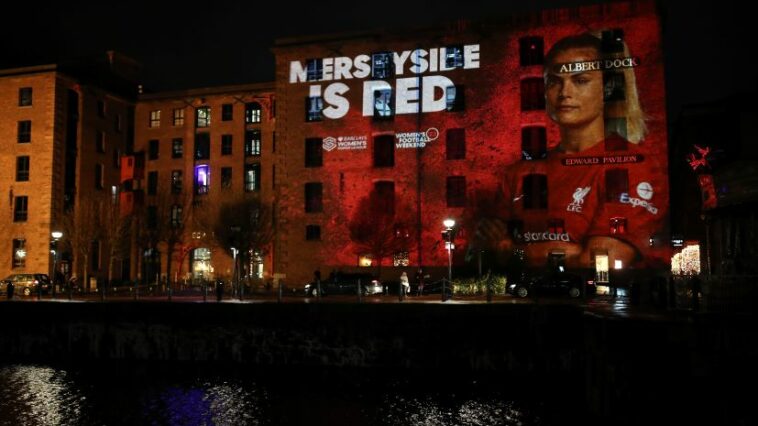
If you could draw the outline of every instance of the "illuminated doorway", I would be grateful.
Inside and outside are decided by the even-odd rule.
[[[211,251],[207,248],[198,248],[192,251],[192,275],[194,280],[210,280],[213,271],[211,264]]]
[[[595,254],[596,283],[609,283],[609,259],[607,254]]]

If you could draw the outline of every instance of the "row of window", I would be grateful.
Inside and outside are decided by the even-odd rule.
[[[257,129],[245,131],[244,144],[244,153],[246,157],[261,155],[262,137],[261,131]],[[195,136],[195,145],[193,155],[195,159],[210,159],[211,154],[210,141],[210,134],[206,133],[197,133]],[[225,156],[233,154],[233,135],[229,134],[221,135],[220,155]],[[173,138],[171,146],[171,158],[182,158],[184,154],[184,144],[182,138]],[[158,160],[160,151],[160,142],[156,139],[148,141],[148,160]],[[272,132],[272,150],[275,150],[276,137],[276,133]]]
[[[262,117],[262,108],[260,104],[255,102],[245,104],[245,122],[249,124],[256,123],[261,123]],[[195,108],[195,126],[199,128],[209,127],[211,124],[211,107],[205,106]],[[185,125],[185,108],[178,108],[173,110],[172,122],[174,127]],[[161,121],[161,110],[153,110],[149,112],[148,127],[153,128],[160,127]],[[221,117],[221,121],[233,121],[233,104],[222,104]]]
[[[529,174],[522,177],[523,209],[548,209],[548,176],[543,174]],[[629,193],[629,185],[628,170],[624,169],[610,169],[605,171],[605,202],[619,202],[622,193]]]
[[[210,166],[206,165],[197,165],[194,170],[194,193],[197,195],[203,195],[208,193],[210,189],[210,179],[211,173]],[[244,185],[243,187],[246,192],[258,191],[261,187],[261,167],[259,163],[244,165]],[[171,194],[180,194],[183,190],[183,170],[171,170]],[[232,189],[233,167],[220,167],[221,190]],[[158,195],[159,171],[149,171],[147,178],[147,195]]]
[[[26,259],[28,256],[26,245],[26,240],[22,238],[17,238],[12,240],[12,268],[22,268],[26,267]],[[101,255],[100,251],[101,246],[99,240],[93,240],[90,244],[89,256],[91,268],[93,270],[99,270],[101,265],[100,262]]]

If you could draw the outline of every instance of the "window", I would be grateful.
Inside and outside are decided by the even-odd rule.
[[[401,251],[393,254],[393,266],[409,266],[409,253],[406,251]]]
[[[393,181],[379,181],[374,183],[374,189],[376,196],[377,205],[372,207],[378,212],[382,212],[393,216],[395,212],[395,186]]]
[[[276,187],[276,164],[272,165],[272,176],[271,180],[272,184],[272,189],[275,189]]]
[[[519,40],[520,66],[541,65],[544,63],[544,42],[542,37],[531,36],[533,37],[524,37]]]
[[[259,103],[254,102],[252,103],[247,103],[245,106],[245,123],[261,123],[261,113],[262,109]]]
[[[250,130],[245,132],[245,156],[261,156],[261,131],[256,129],[257,130]]]
[[[392,118],[394,114],[392,100],[392,90],[388,88],[386,89],[374,90],[374,113],[373,115],[374,119],[388,119]]]
[[[445,88],[446,104],[446,111],[450,112],[463,111],[465,108],[465,93],[463,85],[456,85],[452,86],[448,86]]]
[[[209,190],[210,184],[210,169],[208,165],[203,164],[195,166],[195,194],[200,195],[207,194]]]
[[[172,170],[171,181],[171,194],[179,194],[182,192],[183,184],[183,174],[182,170]]]
[[[233,120],[233,104],[222,104],[222,121],[229,121]]]
[[[621,194],[629,192],[628,171],[625,169],[611,169],[605,171],[606,201],[611,202],[620,202]]]
[[[276,151],[276,133],[274,130],[272,133],[272,153],[275,153]]]
[[[182,225],[182,214],[183,210],[181,206],[177,205],[173,205],[171,209],[171,226],[174,228],[180,228]]]
[[[318,182],[311,182],[305,184],[305,212],[308,213],[323,212],[322,193],[322,183]]]
[[[183,154],[183,139],[181,138],[175,138],[173,139],[172,140],[172,158],[182,158]]]
[[[615,217],[610,219],[610,234],[625,234],[627,227],[627,219],[623,217]]]
[[[149,127],[152,128],[156,128],[160,126],[160,119],[161,111],[159,110],[153,110],[155,111],[150,111],[149,118]]]
[[[322,139],[318,138],[307,138],[305,141],[305,167],[321,167],[323,164],[323,143]]]
[[[120,133],[122,130],[122,125],[121,116],[120,114],[116,114],[114,117],[114,129],[115,131]]]
[[[521,111],[541,110],[545,109],[544,84],[543,80],[540,78],[526,78],[521,81]]]
[[[18,156],[16,164],[16,181],[18,182],[25,181],[29,181],[30,163],[30,156]]]
[[[210,159],[210,135],[207,133],[197,133],[195,136],[195,152],[194,159]]]
[[[182,126],[184,126],[185,115],[185,111],[184,108],[176,108],[178,109],[173,109],[173,126],[177,127]]]
[[[232,153],[232,143],[233,139],[231,134],[225,134],[221,136],[221,155],[231,155]]]
[[[17,139],[18,143],[27,143],[31,142],[31,131],[32,123],[29,119],[24,121],[18,121],[18,130]]]
[[[224,189],[230,189],[232,186],[232,178],[233,174],[232,167],[222,167],[221,170],[221,188]]]
[[[27,221],[28,215],[28,196],[16,196],[14,204],[14,222],[23,222]]]
[[[523,127],[521,131],[521,142],[522,160],[535,160],[547,158],[547,152],[546,129],[540,126],[531,126],[529,127]]]
[[[323,120],[323,99],[318,96],[304,98],[305,100],[306,122],[314,122]]]
[[[121,152],[119,148],[117,148],[112,151],[113,153],[112,160],[112,164],[114,168],[120,168],[121,164]]]
[[[322,79],[323,71],[323,64],[322,59],[311,59],[306,61],[306,71],[307,81],[316,81]]]
[[[524,224],[523,220],[517,219],[511,219],[506,222],[507,230],[507,235],[517,241],[521,240],[524,229]]]
[[[465,207],[466,203],[466,180],[465,176],[448,176],[446,186],[447,194],[447,207]]]
[[[373,78],[382,79],[393,77],[394,71],[393,54],[390,52],[372,53],[372,64],[371,75]]]
[[[199,107],[196,111],[196,128],[202,128],[209,127],[211,123],[211,107]]]
[[[12,258],[12,268],[21,268],[25,267],[26,252],[24,239],[13,239]]]
[[[97,104],[97,113],[98,117],[104,118],[106,114],[106,105],[104,101],[98,99]]]
[[[321,229],[319,225],[306,225],[306,234],[305,239],[308,241],[313,241],[320,240],[321,238]]]
[[[96,189],[100,190],[104,188],[104,165],[102,164],[95,164],[95,177],[94,181],[95,185],[95,189]]]
[[[565,227],[564,220],[562,219],[549,219],[548,222],[548,232],[552,233],[559,234],[565,233]]]
[[[464,63],[463,56],[463,50],[462,46],[447,46],[445,49],[445,63],[447,68],[463,67]]]
[[[98,131],[96,134],[96,151],[99,153],[105,153],[106,151],[106,133],[103,131]]]
[[[148,171],[147,187],[147,191],[148,195],[157,195],[158,179],[158,172],[156,171],[150,171],[149,173]]]
[[[149,141],[148,154],[148,159],[151,160],[155,160],[159,158],[159,140],[155,139]]]
[[[374,138],[374,167],[394,167],[394,135],[381,135]]]
[[[91,261],[91,269],[95,271],[99,270],[101,265],[100,264],[100,242],[97,240],[92,240],[90,246],[90,252],[89,256]]]
[[[615,28],[617,29],[607,30],[609,31],[603,31],[602,34],[601,49],[603,53],[620,53],[624,51],[624,33],[622,29]]]
[[[244,189],[248,192],[257,191],[260,189],[261,171],[259,162],[252,164],[245,164],[245,176]]]
[[[457,129],[447,129],[446,146],[446,160],[454,160],[465,159],[466,148],[465,137],[465,129]]]
[[[147,225],[148,229],[156,229],[157,227],[158,221],[157,208],[156,206],[148,206],[147,209]]]
[[[603,73],[604,101],[608,102],[617,101],[625,101],[625,77],[623,72],[609,72],[607,71]]]
[[[30,87],[19,88],[19,106],[31,106],[33,98],[32,97],[33,93],[33,89]]]
[[[546,209],[548,203],[547,176],[542,174],[531,174],[523,176],[522,180],[523,202],[524,209]]]

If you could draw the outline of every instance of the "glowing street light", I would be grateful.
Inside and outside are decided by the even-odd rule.
[[[57,243],[63,236],[63,232],[59,231],[52,231],[51,234],[53,246],[51,250],[53,257],[53,271],[52,275],[53,289],[53,296],[55,296],[56,288],[59,284],[57,281],[57,271],[58,255],[59,251],[57,248]]]
[[[448,264],[448,281],[452,286],[452,253],[453,245],[452,241],[453,229],[456,223],[454,219],[448,218],[443,221],[443,224],[446,228],[445,232],[447,236]],[[442,297],[443,302],[445,299],[445,287],[443,282],[441,298]]]

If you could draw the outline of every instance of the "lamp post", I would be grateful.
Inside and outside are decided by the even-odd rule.
[[[455,220],[451,218],[447,218],[442,222],[446,229],[447,240],[448,260],[448,281],[452,286],[452,232],[455,225]],[[445,299],[445,287],[443,282],[442,293],[441,297],[443,302]]]
[[[59,231],[52,231],[51,234],[52,239],[53,247],[51,251],[53,255],[53,267],[52,276],[53,290],[52,288],[53,297],[55,297],[56,291],[58,284],[58,279],[57,281],[58,273],[57,267],[58,255],[57,243],[63,236],[63,232]]]

